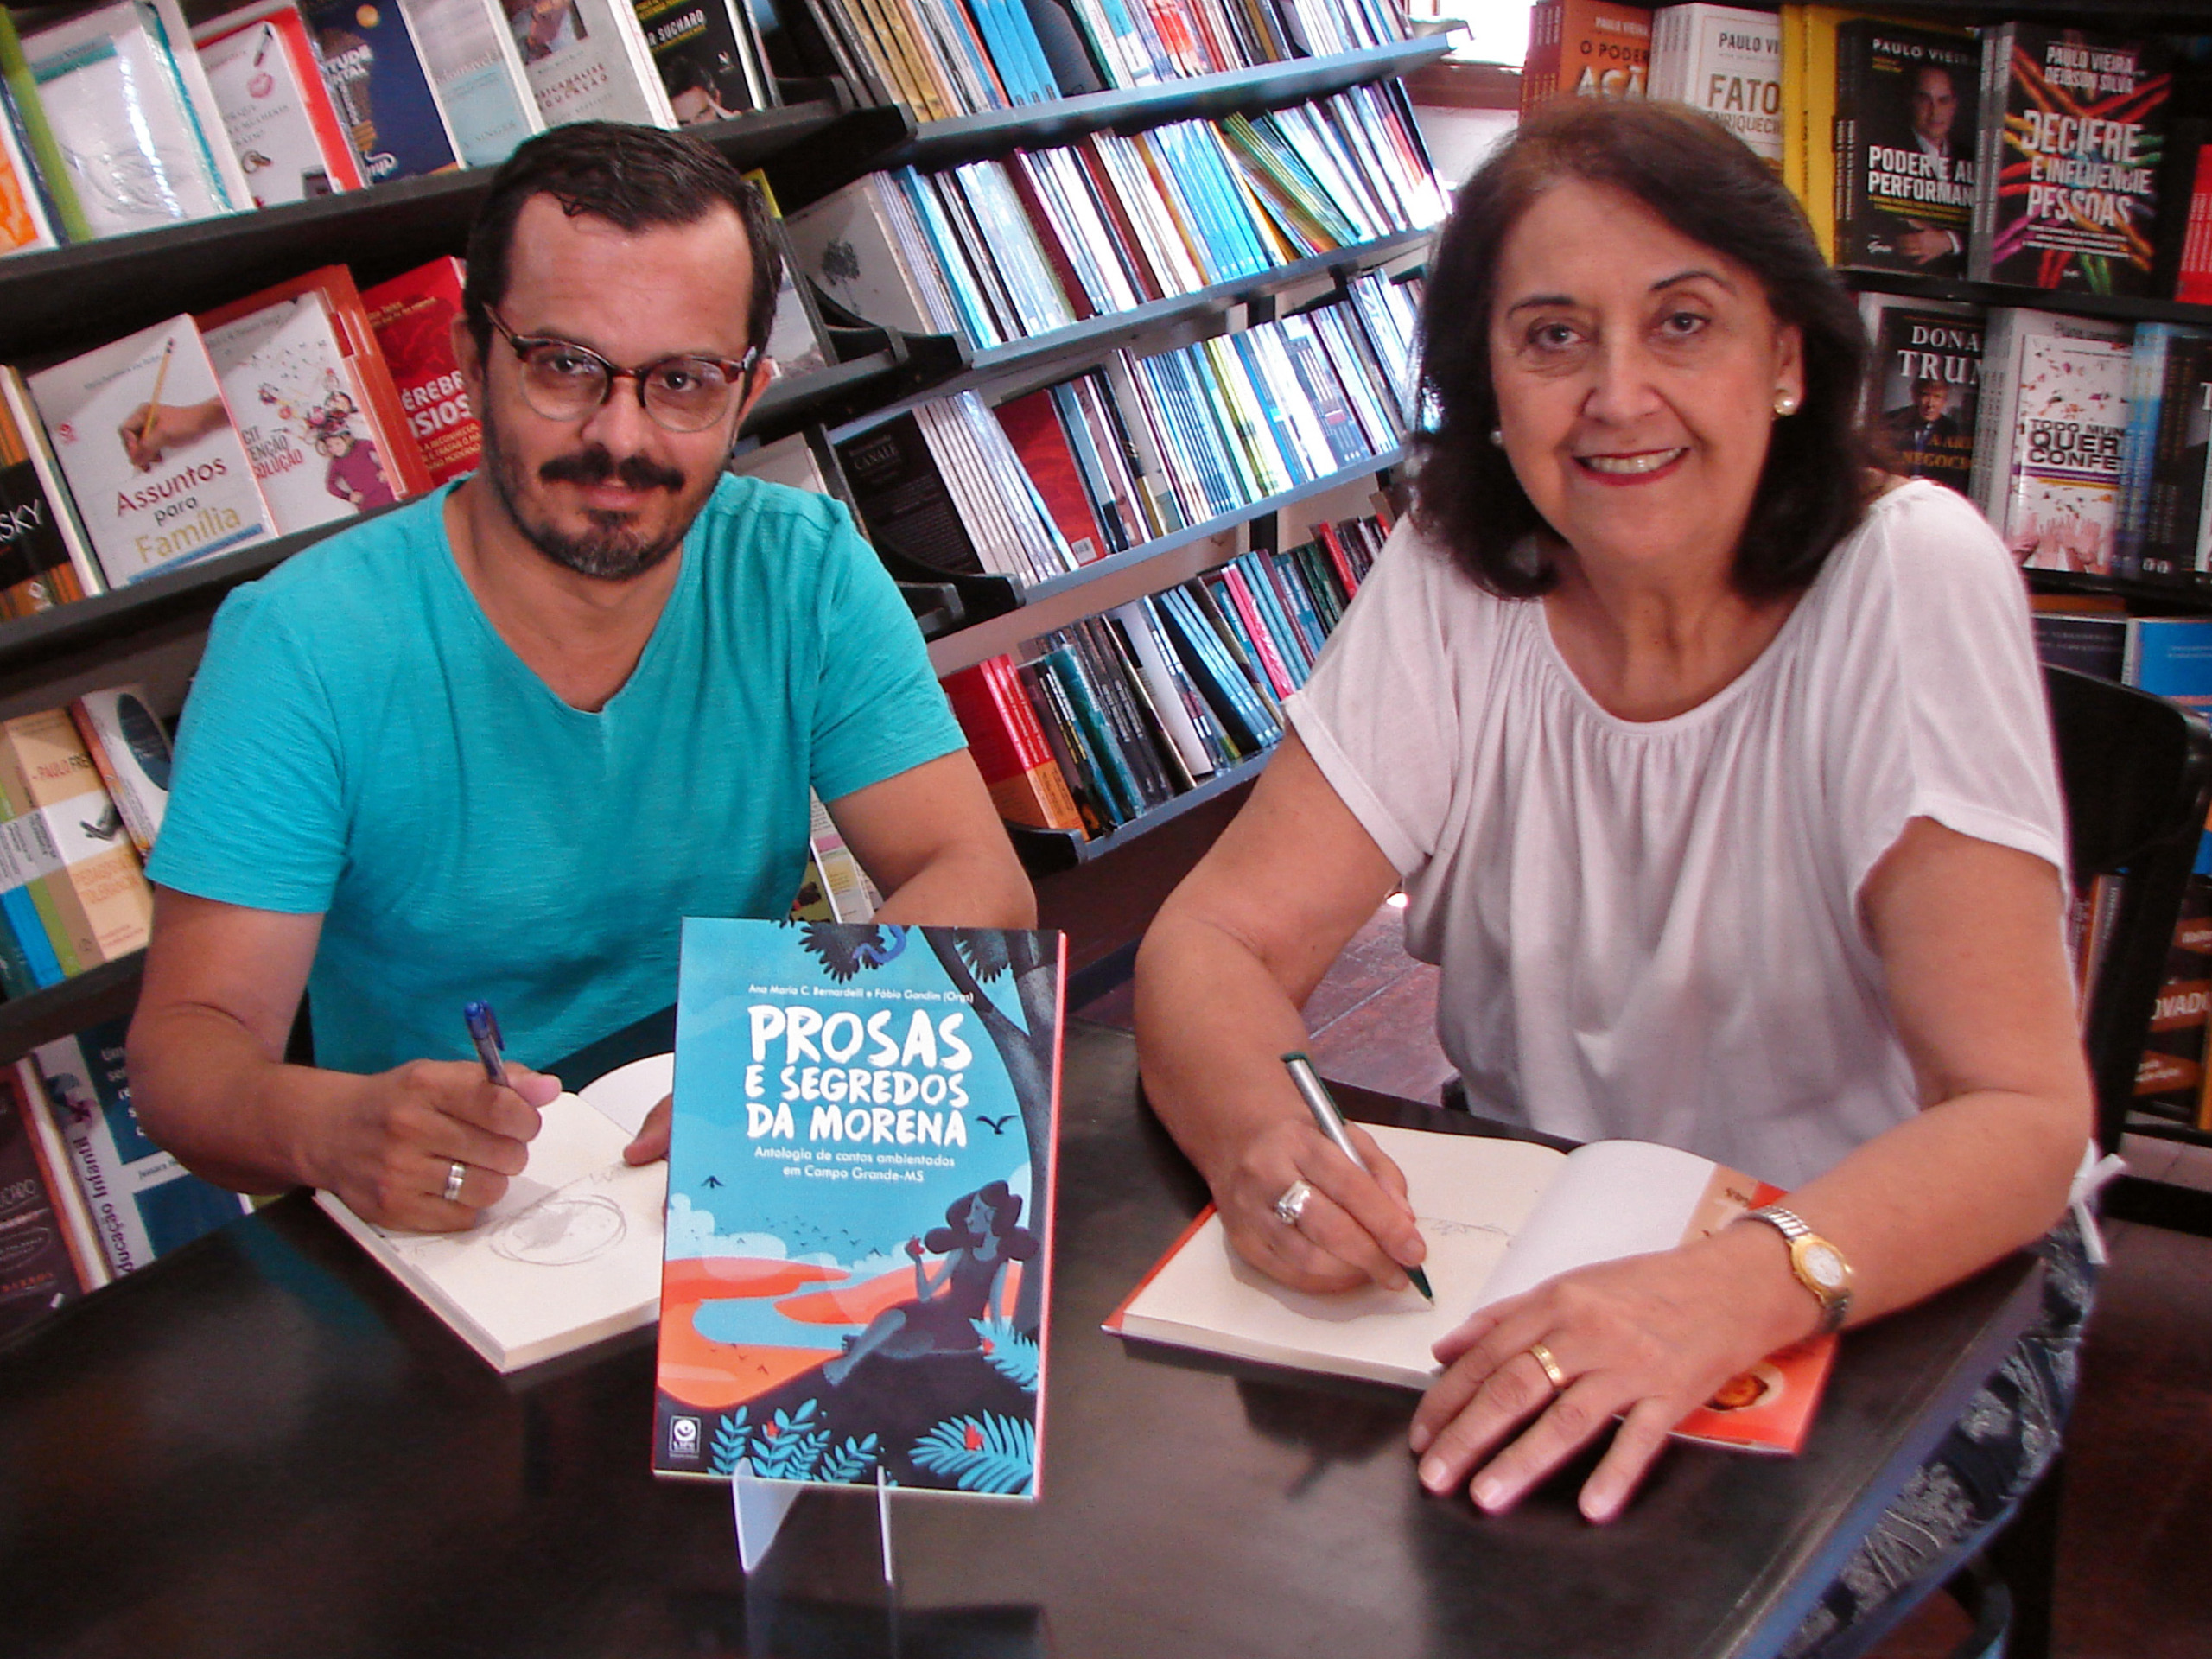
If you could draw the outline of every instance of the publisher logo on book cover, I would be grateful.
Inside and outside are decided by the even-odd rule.
[[[668,1449],[671,1460],[697,1460],[701,1454],[701,1419],[689,1415],[671,1415],[668,1426]]]

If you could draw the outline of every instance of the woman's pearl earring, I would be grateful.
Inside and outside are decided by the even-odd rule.
[[[1777,392],[1772,405],[1774,414],[1778,417],[1786,417],[1795,413],[1799,405],[1798,398],[1789,391]]]
[[[1489,440],[1494,447],[1502,448],[1503,445],[1502,429],[1494,427],[1489,434]]]

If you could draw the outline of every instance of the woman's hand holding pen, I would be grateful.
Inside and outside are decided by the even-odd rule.
[[[378,1224],[421,1231],[454,1231],[474,1225],[481,1210],[498,1200],[528,1162],[528,1143],[539,1132],[541,1110],[560,1094],[559,1080],[507,1063],[503,1084],[493,1084],[476,1062],[415,1061],[380,1074],[359,1078],[346,1109],[321,1117],[318,1145],[303,1149],[302,1163],[313,1185],[334,1191],[359,1216]]]
[[[1281,1114],[1242,1139],[1224,1165],[1207,1171],[1216,1204],[1237,1254],[1270,1276],[1296,1289],[1319,1293],[1343,1291],[1372,1281],[1394,1290],[1408,1287],[1405,1268],[1420,1264],[1427,1253],[1407,1200],[1404,1178],[1395,1165],[1357,1124],[1347,1128],[1372,1174],[1363,1172],[1336,1148],[1300,1109],[1294,1116]],[[1294,1226],[1281,1217],[1276,1203],[1300,1180],[1312,1187]]]

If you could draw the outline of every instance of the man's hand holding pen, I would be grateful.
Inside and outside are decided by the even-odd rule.
[[[356,1213],[377,1224],[418,1231],[456,1231],[474,1225],[482,1210],[499,1199],[528,1161],[528,1143],[538,1134],[541,1110],[561,1093],[560,1080],[509,1063],[495,1084],[475,1062],[414,1061],[375,1076],[351,1078],[344,1108],[324,1117],[320,1145],[308,1150],[313,1184],[337,1192]]]

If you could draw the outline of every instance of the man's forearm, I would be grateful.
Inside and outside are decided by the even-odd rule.
[[[203,1179],[243,1192],[271,1192],[317,1181],[308,1151],[311,1122],[334,1111],[363,1079],[274,1060],[238,1022],[213,1009],[177,1007],[142,1013],[130,1029],[128,1056],[134,1108],[148,1135]]]
[[[1036,926],[1037,907],[1033,890],[1009,847],[995,848],[955,848],[936,856],[887,895],[875,918],[887,924],[945,925],[1027,929]]]

